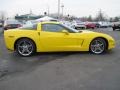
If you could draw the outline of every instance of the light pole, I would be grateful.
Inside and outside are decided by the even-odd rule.
[[[48,4],[47,9],[48,17],[50,13],[50,8]]]
[[[64,6],[63,3],[61,7],[62,9],[62,18],[64,14],[63,13]]]
[[[60,12],[60,0],[58,0],[58,18],[59,20]]]

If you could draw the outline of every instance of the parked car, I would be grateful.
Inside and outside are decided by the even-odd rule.
[[[101,28],[106,28],[111,27],[111,23],[106,21],[100,21],[97,23],[99,23]]]
[[[119,29],[120,31],[120,22],[114,22],[112,27],[114,32],[115,30]]]
[[[59,22],[39,22],[41,23],[34,24],[29,26],[23,27],[17,29],[7,30],[4,33],[4,38],[7,49],[14,51],[20,55],[23,56],[29,56],[36,52],[49,52],[74,51],[89,51],[95,54],[99,54],[103,53],[108,50],[110,50],[115,47],[115,40],[110,36],[109,35],[96,32],[89,31],[85,30],[81,30],[79,31],[75,29],[65,26]]]
[[[38,22],[34,20],[30,20],[28,21],[27,21],[23,24],[26,25],[31,25],[35,23],[36,23]]]
[[[94,23],[96,28],[100,28],[100,24],[97,22],[92,22]]]
[[[86,27],[85,22],[77,21],[73,21],[72,24],[73,28],[78,29],[86,29]]]
[[[1,21],[0,23],[0,27],[4,26],[3,25]]]
[[[72,28],[73,26],[72,27],[72,22],[68,21],[62,21],[64,20],[60,21],[59,22],[67,26]]]
[[[4,21],[0,20],[0,27],[3,27],[3,22]]]
[[[86,22],[86,24],[85,24],[87,29],[95,29],[96,28],[96,24],[92,22]]]
[[[4,26],[4,30],[12,29],[17,28],[22,26],[22,24],[16,20],[7,20],[6,22],[5,20]]]

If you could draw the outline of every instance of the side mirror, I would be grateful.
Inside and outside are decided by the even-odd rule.
[[[61,31],[67,35],[69,35],[69,32],[67,30],[63,30]]]

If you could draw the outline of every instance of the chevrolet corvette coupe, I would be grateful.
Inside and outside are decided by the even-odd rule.
[[[33,24],[25,26],[15,29],[6,30],[4,33],[4,38],[7,49],[10,50],[17,52],[19,55],[24,56],[29,56],[36,52],[56,52],[73,51],[89,51],[95,54],[100,54],[105,52],[115,47],[115,40],[110,36],[106,34],[95,32],[85,30],[81,31],[76,30],[63,25],[61,23],[57,22],[41,22],[39,23]]]

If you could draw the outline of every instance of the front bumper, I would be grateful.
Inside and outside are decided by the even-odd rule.
[[[108,50],[115,48],[115,41],[113,40],[109,40],[109,45]]]

